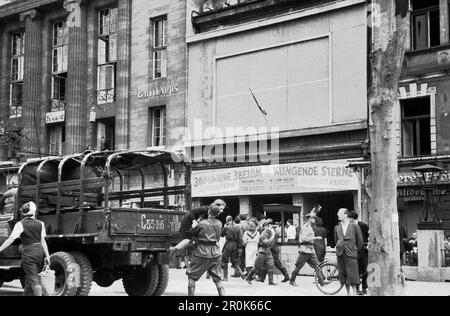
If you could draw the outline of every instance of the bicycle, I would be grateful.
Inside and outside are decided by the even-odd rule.
[[[317,287],[323,294],[331,296],[337,294],[343,289],[344,285],[340,283],[339,270],[337,264],[333,262],[328,261],[324,261],[316,268],[314,276],[315,280],[315,283]]]

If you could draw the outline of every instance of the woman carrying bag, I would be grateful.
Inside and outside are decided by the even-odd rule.
[[[36,205],[32,202],[28,202],[21,207],[20,211],[22,216],[22,220],[16,223],[10,237],[6,240],[0,248],[0,253],[14,243],[15,240],[20,238],[22,242],[22,267],[25,274],[25,281],[24,296],[42,296],[42,289],[39,275],[43,269],[44,257],[46,266],[50,264],[50,257],[47,244],[45,239],[46,235],[45,226],[43,222],[36,219]]]

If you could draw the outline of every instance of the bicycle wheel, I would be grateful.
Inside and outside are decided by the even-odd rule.
[[[320,291],[326,295],[336,295],[341,291],[344,286],[340,283],[339,272],[337,265],[329,262],[325,262],[318,266],[315,272],[315,283],[317,287]]]

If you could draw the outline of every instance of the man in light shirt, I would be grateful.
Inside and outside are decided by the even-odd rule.
[[[315,252],[314,245],[314,241],[322,239],[322,237],[316,237],[313,230],[313,226],[317,218],[317,214],[313,211],[305,217],[308,217],[308,222],[302,226],[300,234],[300,240],[299,255],[297,260],[295,269],[292,274],[290,281],[291,286],[298,286],[295,282],[297,276],[299,272],[307,262],[314,270],[319,266],[320,263]],[[319,276],[319,282],[323,284],[323,276]]]
[[[292,219],[291,221],[290,219],[287,221],[287,225],[288,227],[286,231],[287,238],[287,242],[290,243],[295,243],[296,241],[296,229],[293,225]]]

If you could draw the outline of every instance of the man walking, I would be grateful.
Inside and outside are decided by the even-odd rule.
[[[308,221],[302,227],[300,233],[300,238],[299,255],[297,259],[296,266],[295,270],[294,270],[290,279],[290,284],[293,286],[297,286],[295,281],[298,274],[305,264],[308,263],[315,270],[320,264],[315,252],[314,245],[314,241],[322,239],[322,237],[316,237],[313,228],[313,226],[317,218],[317,214],[313,211],[307,215]],[[323,282],[321,277],[319,282]]]
[[[249,284],[253,284],[251,282],[254,276],[257,272],[261,274],[261,271],[267,271],[269,279],[269,285],[277,285],[273,282],[274,264],[274,260],[272,255],[271,248],[275,242],[275,235],[272,230],[270,226],[273,220],[269,219],[261,223],[263,230],[260,237],[257,258],[256,256],[255,266],[250,272],[246,278]]]
[[[358,253],[361,248],[362,250],[363,240],[361,230],[357,224],[350,220],[348,209],[343,208],[338,211],[338,218],[341,222],[335,228],[334,232],[336,244],[336,252],[341,283],[346,286],[346,289],[349,296],[353,296],[356,291],[357,286],[360,284],[360,278],[358,264]]]
[[[232,266],[235,271],[235,276],[239,277],[242,275],[242,271],[239,266],[238,261],[238,246],[242,244],[242,239],[240,227],[235,225],[231,216],[226,217],[226,224],[221,233],[221,237],[225,237],[226,241],[223,250],[222,263],[223,277],[223,281],[228,281],[228,263],[231,261]]]
[[[270,247],[271,252],[274,262],[274,267],[276,268],[283,274],[284,278],[281,282],[285,283],[286,282],[290,281],[290,278],[287,270],[282,264],[280,258],[280,248],[278,244],[276,242],[278,239],[280,234],[276,232],[276,231],[272,226],[272,232],[275,236],[275,242],[273,242],[271,249]],[[263,270],[265,271],[261,271],[261,275],[258,281],[263,282],[265,282],[266,275],[267,271]]]
[[[44,223],[36,219],[36,205],[32,201],[23,205],[20,210],[23,219],[15,224],[14,228],[10,236],[3,244],[0,248],[0,253],[11,245],[15,240],[21,238],[23,247],[22,254],[22,267],[25,274],[25,279],[24,296],[42,296],[43,292],[40,282],[39,275],[43,268],[44,258],[47,264],[50,264],[50,257],[47,244],[45,239],[46,235],[46,231]]]
[[[356,211],[351,211],[349,214],[349,218],[353,220],[360,228],[362,234],[363,244],[362,248],[358,252],[358,261],[359,273],[361,277],[362,285],[362,290],[361,292],[358,285],[356,292],[359,295],[367,295],[367,291],[368,287],[367,281],[368,275],[367,271],[368,265],[368,248],[369,232],[369,228],[368,224],[364,223],[365,222],[358,221],[359,215]]]
[[[220,214],[221,211],[219,207],[215,205],[210,205],[208,212],[208,219],[201,220],[198,224],[192,231],[192,235],[195,240],[195,246],[192,255],[191,262],[186,272],[188,276],[188,292],[189,296],[195,296],[195,291],[196,283],[203,275],[206,271],[210,274],[216,286],[219,296],[225,296],[225,291],[221,281],[222,279],[222,272],[220,267],[222,254],[220,249],[219,242],[222,227],[222,223],[215,218]]]

